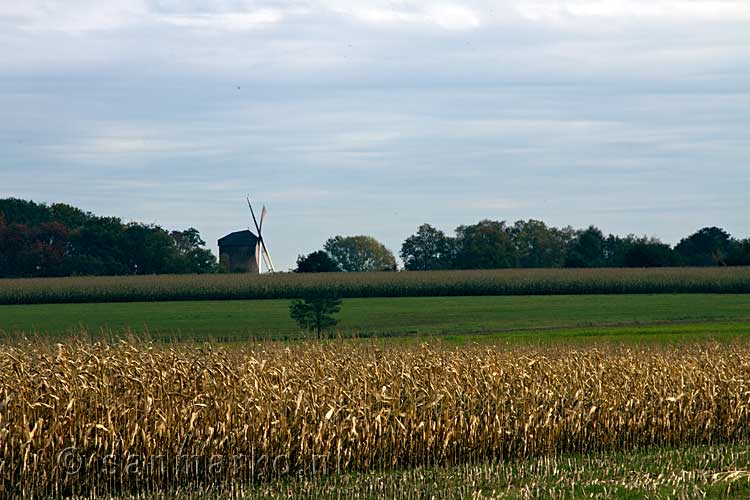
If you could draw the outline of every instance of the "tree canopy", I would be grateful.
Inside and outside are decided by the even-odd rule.
[[[536,220],[525,221],[521,220],[516,222],[509,229],[515,248],[517,266],[527,268],[561,267],[565,261],[567,248],[576,233],[569,227],[559,229],[547,226],[544,222]]]
[[[290,317],[303,329],[316,332],[316,338],[321,339],[323,331],[336,325],[339,321],[332,315],[340,312],[342,300],[336,297],[327,297],[310,297],[293,301],[290,305]]]
[[[604,267],[606,260],[606,255],[605,250],[607,245],[607,241],[601,230],[591,225],[590,227],[578,233],[574,239],[570,242],[565,261],[565,267]]]
[[[465,226],[459,226],[456,230],[457,245],[456,262],[456,267],[460,269],[485,269],[515,267],[515,257],[516,259],[511,232],[504,221],[483,220],[476,224]]]
[[[403,244],[400,255],[404,264],[404,268],[408,270],[414,270],[447,269],[451,268],[455,257],[455,241],[447,236],[441,231],[428,224],[423,224],[418,229],[417,233],[407,238]]]
[[[392,252],[374,238],[370,236],[359,235],[346,237],[336,236],[329,239],[325,242],[324,249],[342,271],[353,272],[393,271],[397,269],[396,261]]]
[[[578,231],[570,227],[558,228],[547,226],[543,221],[533,220],[520,220],[509,226],[505,221],[482,220],[472,225],[464,225],[457,227],[453,238],[428,224],[421,225],[415,234],[406,238],[401,248],[401,256],[406,270],[475,269],[519,267],[525,268],[544,267],[660,267],[686,265],[695,266],[728,265],[750,265],[750,239],[737,240],[720,228],[704,228],[685,238],[675,248],[652,237],[630,235],[623,237],[611,234],[606,235],[594,225]]]
[[[303,255],[298,256],[295,272],[302,273],[340,272],[341,270],[336,262],[331,258],[329,254],[322,250],[318,250],[305,256]]]
[[[0,277],[27,277],[44,276],[200,273],[216,271],[216,258],[205,246],[196,228],[169,232],[159,226],[136,223],[123,223],[120,218],[96,216],[65,204],[46,205],[12,198],[0,200]]]
[[[681,240],[675,249],[679,257],[684,264],[692,266],[705,266],[726,265],[728,259],[731,253],[733,244],[731,237],[726,231],[717,227],[707,227],[700,230],[688,237]]]
[[[510,224],[502,220],[483,219],[476,223],[457,227],[452,236],[425,222],[404,241],[399,252],[406,270],[576,267],[638,267],[750,265],[750,239],[737,239],[720,227],[705,227],[682,239],[673,247],[653,237],[606,234],[596,226],[580,229],[551,227],[539,220],[520,220]],[[218,272],[217,260],[195,228],[168,231],[157,225],[123,221],[116,217],[101,217],[61,202],[49,205],[12,198],[0,200],[0,277],[39,277],[48,276],[201,273]],[[326,241],[323,249],[298,257],[295,272],[350,272],[395,271],[398,266],[393,253],[372,236],[334,236]]]

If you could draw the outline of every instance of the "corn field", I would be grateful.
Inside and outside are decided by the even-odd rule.
[[[254,299],[291,299],[309,295],[333,294],[343,298],[370,297],[587,294],[648,293],[750,293],[750,267],[711,268],[603,269],[511,269],[501,270],[301,274],[287,273],[260,276],[247,274],[130,276],[17,279],[0,279],[0,304],[160,301]]]
[[[710,344],[678,347],[532,347],[401,345],[349,342],[252,345],[232,348],[186,344],[164,345],[132,340],[111,343],[81,340],[58,344],[42,342],[0,345],[0,497],[130,494],[206,485],[258,484],[284,477],[318,477],[352,471],[364,472],[466,464],[544,456],[678,445],[738,442],[747,438],[750,430],[750,344]]]

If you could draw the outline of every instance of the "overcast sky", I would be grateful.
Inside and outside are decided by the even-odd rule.
[[[250,224],[244,197],[248,193],[269,209],[265,236],[278,268],[292,268],[297,254],[317,250],[330,235],[370,234],[397,253],[404,238],[426,221],[450,233],[456,226],[484,219],[541,219],[552,225],[599,225],[605,232],[655,235],[671,243],[705,225],[720,225],[737,236],[750,237],[750,1],[541,0],[449,2],[326,0],[299,1],[189,0],[0,0],[0,196],[69,203],[93,212],[180,229],[196,226],[214,250],[218,237]]]

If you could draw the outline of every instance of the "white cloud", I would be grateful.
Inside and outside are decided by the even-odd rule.
[[[30,32],[54,32],[81,33],[107,31],[148,24],[159,20],[181,27],[219,30],[238,31],[281,23],[290,14],[312,20],[334,14],[381,27],[433,26],[450,31],[472,30],[499,20],[508,21],[510,13],[516,13],[529,20],[556,24],[589,18],[626,19],[651,18],[733,22],[750,18],[750,2],[743,0],[507,0],[500,2],[477,0],[462,2],[444,2],[405,0],[397,2],[378,0],[314,0],[281,4],[270,1],[251,2],[247,1],[228,2],[213,0],[198,2],[179,0],[164,3],[145,0],[69,0],[63,1],[26,0],[3,2],[0,6],[0,20]]]
[[[573,22],[578,18],[597,18],[620,19],[657,18],[678,20],[682,19],[712,21],[735,21],[750,18],[750,3],[738,0],[716,0],[712,1],[692,0],[565,0],[559,1],[543,0],[517,1],[514,6],[522,16],[535,21]]]
[[[90,165],[105,164],[121,166],[131,164],[139,168],[147,161],[161,161],[198,155],[215,155],[226,151],[227,144],[225,140],[208,135],[198,127],[188,124],[157,125],[146,122],[129,122],[83,121],[77,122],[73,137],[61,143],[57,141],[41,145],[40,149],[62,161]]]
[[[166,23],[181,27],[194,28],[218,31],[242,31],[270,25],[280,22],[283,18],[282,12],[272,9],[260,9],[250,12],[242,12],[207,14],[179,15],[170,15],[159,18]]]
[[[31,33],[58,32],[73,34],[81,34],[91,32],[99,32],[115,30],[137,23],[138,19],[148,15],[148,9],[142,0],[125,0],[94,2],[87,0],[70,0],[55,2],[49,2],[37,0],[3,2],[0,6],[0,23],[4,20],[10,20],[12,25]]]
[[[95,69],[124,63],[149,67],[153,71],[184,71],[205,74],[251,74],[253,78],[295,80],[306,77],[353,80],[396,73],[420,80],[442,75],[464,78],[506,79],[511,75],[590,77],[593,71],[608,74],[638,70],[647,64],[650,71],[672,73],[676,61],[680,67],[695,66],[698,59],[714,64],[742,57],[750,40],[750,31],[739,29],[737,22],[750,17],[750,3],[745,1],[635,0],[524,0],[451,2],[359,0],[310,0],[306,3],[259,1],[152,2],[131,0],[49,2],[30,0],[0,4],[0,55],[2,73],[66,68],[66,64]]]
[[[436,24],[446,29],[455,30],[464,30],[478,27],[480,24],[480,18],[475,12],[468,8],[458,5],[436,5],[428,8],[427,13],[427,18]]]
[[[342,7],[334,6],[334,10],[341,13],[351,15],[364,22],[377,25],[433,25],[447,30],[460,31],[477,28],[480,24],[480,17],[475,11],[468,7],[454,4],[436,4],[416,5],[409,9],[403,8],[395,8],[391,6],[361,5],[355,3]]]

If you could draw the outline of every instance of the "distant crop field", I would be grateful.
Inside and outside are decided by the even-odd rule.
[[[343,298],[375,297],[595,294],[710,293],[750,293],[750,267],[718,268],[600,269],[529,269],[376,273],[279,274],[262,276],[245,274],[225,275],[157,275],[149,276],[12,279],[0,280],[0,304],[170,301],[257,299],[288,299],[308,295],[333,293]]]
[[[442,344],[392,345],[347,342],[282,344],[265,343],[233,348],[195,344],[163,345],[124,340],[114,343],[92,342],[0,344],[0,464],[0,497],[31,498],[138,493],[148,498],[151,491],[184,491],[189,487],[251,485],[281,478],[343,476],[344,473],[401,470],[547,457],[551,460],[568,453],[584,454],[722,443],[746,443],[750,435],[750,344],[695,344],[678,347],[618,347],[606,346],[538,348],[483,345],[453,347]],[[508,484],[518,484],[529,472],[509,470]],[[717,478],[694,475],[681,480],[713,485]],[[673,466],[711,471],[712,464],[690,465],[683,460]],[[654,487],[669,489],[669,478],[660,478]],[[736,455],[726,466],[747,462]],[[552,479],[541,491],[560,483]]]

